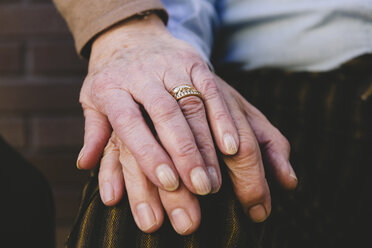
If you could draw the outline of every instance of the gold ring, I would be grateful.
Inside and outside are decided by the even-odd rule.
[[[203,96],[202,96],[201,92],[200,92],[192,86],[190,85],[181,85],[174,88],[170,91],[170,93],[177,101],[185,97],[192,96],[196,96],[203,100]]]

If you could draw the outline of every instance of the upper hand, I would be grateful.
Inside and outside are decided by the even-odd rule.
[[[118,25],[101,34],[93,43],[89,66],[89,71],[82,88],[80,98],[86,120],[85,129],[84,145],[78,160],[78,167],[85,169],[91,168],[97,163],[110,136],[112,127],[118,137],[126,146],[150,181],[160,188],[171,191],[177,189],[179,184],[178,173],[187,188],[192,192],[198,194],[206,194],[217,191],[221,184],[221,177],[212,137],[207,120],[207,116],[218,148],[225,154],[235,154],[239,146],[239,138],[235,125],[217,86],[214,77],[202,59],[192,47],[169,34],[162,22],[155,14],[145,20],[135,20]],[[171,89],[182,84],[191,84],[204,95],[204,103],[195,96],[185,97],[178,102],[168,93]],[[150,117],[159,138],[158,142],[145,121],[140,109],[142,107]]]

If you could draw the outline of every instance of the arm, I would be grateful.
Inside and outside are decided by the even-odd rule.
[[[152,14],[145,18],[137,18],[127,19],[99,33],[92,43],[89,65],[89,71],[82,88],[80,96],[86,121],[85,129],[84,146],[78,160],[78,166],[87,169],[93,167],[98,161],[110,135],[111,126],[118,136],[127,146],[150,180],[161,189],[174,190],[178,187],[178,173],[189,190],[198,194],[206,194],[219,188],[221,181],[217,159],[206,117],[207,113],[217,145],[224,154],[235,154],[239,143],[237,131],[212,74],[199,54],[188,44],[171,36],[157,15]],[[192,85],[204,95],[204,104],[195,96],[182,99],[178,102],[168,93],[174,87],[184,83]],[[74,31],[75,26],[81,26],[85,18],[77,18],[69,14],[67,7],[65,16],[77,40],[79,40],[79,30]],[[141,106],[150,116],[160,140],[154,138],[141,113]],[[72,3],[70,11],[77,11]],[[104,12],[103,18],[112,12]],[[99,11],[91,14],[103,14]],[[128,1],[122,1],[123,5]]]
[[[160,0],[116,0],[112,1],[92,0],[53,0],[57,8],[67,23],[75,41],[75,46],[78,54],[86,58],[89,57],[93,40],[101,33],[114,25],[135,15],[150,10],[157,10],[157,12],[164,22],[166,22],[168,17],[166,12]]]

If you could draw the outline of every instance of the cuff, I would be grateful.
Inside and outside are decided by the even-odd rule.
[[[144,12],[149,10],[154,11],[160,16],[162,20],[166,23],[168,19],[168,15],[166,11],[160,2],[154,4],[154,1],[148,1],[144,1],[139,3],[139,1],[128,3],[120,7],[111,10],[105,13],[101,16],[86,24],[85,26],[81,27],[72,28],[72,32],[75,40],[75,47],[77,52],[81,57],[85,58],[89,58],[92,43],[97,36],[104,31],[116,24],[132,17],[139,15]]]

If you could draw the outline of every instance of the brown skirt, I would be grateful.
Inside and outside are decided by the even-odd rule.
[[[225,166],[221,161],[224,183],[220,192],[215,195],[200,197],[202,220],[200,227],[194,234],[187,236],[175,234],[167,218],[160,230],[152,234],[145,234],[137,228],[131,214],[127,197],[115,207],[107,207],[100,201],[97,179],[97,173],[93,173],[83,192],[80,209],[73,229],[67,241],[67,247],[148,247],[171,248],[186,247],[201,248],[218,247],[222,248],[243,247],[302,247],[368,247],[372,204],[372,185],[368,171],[372,164],[372,96],[368,97],[372,90],[372,56],[363,56],[349,62],[337,70],[321,73],[290,73],[272,69],[264,69],[247,72],[225,68],[219,72],[225,80],[232,85],[249,101],[260,109],[268,118],[289,140],[292,146],[291,161],[299,179],[299,186],[294,192],[287,192],[281,189],[270,175],[267,176],[272,196],[272,213],[268,220],[260,224],[251,223],[244,215],[234,195]]]

